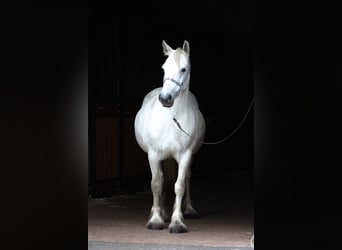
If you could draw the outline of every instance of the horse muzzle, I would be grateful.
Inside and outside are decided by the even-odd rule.
[[[163,95],[164,94],[159,94],[159,100],[164,107],[172,107],[174,100],[173,96],[171,94],[167,94]]]

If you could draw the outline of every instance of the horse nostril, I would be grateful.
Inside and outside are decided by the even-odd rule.
[[[164,95],[160,94],[159,94],[158,98],[160,102],[161,102],[163,106],[168,107],[172,106],[173,102],[173,99],[171,94]]]
[[[164,96],[161,94],[159,94],[159,101],[163,102],[164,103],[170,103],[172,100],[172,96],[173,95],[169,94],[165,96]]]

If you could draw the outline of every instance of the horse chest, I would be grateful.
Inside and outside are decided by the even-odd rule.
[[[151,114],[150,120],[148,126],[146,126],[146,134],[149,138],[150,146],[159,150],[163,151],[168,152],[180,151],[189,146],[191,139],[180,130],[174,122],[169,113],[164,116],[156,113],[155,115]],[[168,120],[168,122],[160,122],[163,120]]]
[[[152,117],[149,124],[147,127],[147,133],[153,140],[162,141],[169,143],[171,143],[175,141],[179,141],[184,135],[174,122],[172,119],[172,117],[168,117],[169,122],[161,122],[161,117],[156,115],[153,119]],[[187,141],[188,137],[184,137],[184,139],[180,141],[183,142]]]

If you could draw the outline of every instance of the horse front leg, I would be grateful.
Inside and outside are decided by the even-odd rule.
[[[146,225],[147,228],[152,230],[161,229],[165,228],[165,222],[163,217],[165,217],[165,213],[163,205],[163,201],[164,199],[162,189],[164,180],[161,166],[160,161],[157,156],[157,155],[153,153],[149,153],[148,156],[151,171],[152,177],[151,184],[151,188],[153,195],[153,205],[151,209],[150,219],[149,220]]]
[[[192,155],[190,151],[182,155],[178,161],[178,175],[177,180],[175,184],[175,196],[176,194],[175,200],[171,221],[169,228],[170,233],[183,233],[188,231],[187,228],[188,227],[184,224],[184,220],[181,208],[182,208],[182,201],[185,191],[186,184],[185,182],[188,169],[190,165]]]
[[[191,167],[189,166],[186,174],[185,183],[186,187],[184,201],[183,200],[184,211],[183,216],[184,214],[184,218],[190,218],[195,219],[200,217],[199,213],[193,208],[190,196],[190,189],[191,171]]]

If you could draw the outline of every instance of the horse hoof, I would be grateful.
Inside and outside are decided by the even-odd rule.
[[[184,218],[187,219],[197,219],[201,216],[200,215],[197,211],[193,210],[185,210],[183,213]]]
[[[184,233],[188,232],[187,227],[183,224],[184,225],[180,224],[175,224],[169,227],[169,232],[172,233]]]
[[[161,230],[165,228],[165,223],[161,222],[148,222],[146,225],[147,228],[151,230]]]

